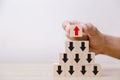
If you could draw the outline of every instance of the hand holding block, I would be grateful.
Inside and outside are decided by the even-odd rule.
[[[57,64],[54,64],[53,69],[53,76],[56,77],[65,77],[65,73],[66,71],[65,66]]]
[[[78,42],[77,40],[73,40],[65,41],[65,53],[60,53],[59,56],[59,64],[55,64],[53,69],[53,73],[55,78],[59,78],[57,79],[60,80],[63,78],[69,79],[76,78],[94,77],[100,77],[101,75],[101,65],[97,64],[95,64],[95,53],[93,52],[89,52],[89,40],[86,40],[86,38],[84,39],[80,39]],[[71,38],[84,38],[82,31],[82,26],[84,25],[80,24],[75,24],[73,25],[68,25],[66,26],[70,28],[70,31],[68,35]]]
[[[82,25],[80,24],[75,24],[77,25],[72,25],[68,26],[70,27],[70,35],[68,36],[73,37],[82,37]]]

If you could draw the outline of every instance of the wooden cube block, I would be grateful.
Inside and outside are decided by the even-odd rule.
[[[59,56],[59,64],[67,66],[66,65],[74,64],[73,65],[79,66],[77,65],[82,64],[83,64],[83,54],[77,53],[68,54],[66,53],[60,53]]]
[[[67,64],[65,65],[71,65],[71,64],[75,66],[78,66],[78,64],[82,64],[82,56],[83,58],[82,54],[77,53],[73,53],[71,54],[67,54],[69,55],[69,59]]]
[[[96,77],[101,77],[101,65],[99,64],[91,64],[90,69],[89,67],[89,72],[88,76],[91,77],[89,76]]]
[[[65,52],[68,53],[72,54],[73,53],[85,53],[89,52],[89,42],[87,41],[73,41],[69,40],[71,41],[65,41]]]
[[[66,67],[62,65],[58,64],[54,64],[53,69],[53,76],[56,77],[60,78],[61,77],[65,77],[66,75],[65,76],[66,72],[65,74],[66,70]]]
[[[76,65],[77,63],[77,67],[79,64],[83,64],[83,54],[78,53],[74,53],[76,54],[72,55],[72,60],[73,60]]]
[[[66,77],[78,77],[78,66],[74,65],[70,64],[72,65],[66,65]]]
[[[84,41],[80,41],[77,43],[80,50],[78,50],[82,53],[88,53],[89,51],[89,41],[88,41],[82,40]]]
[[[97,64],[85,64],[87,65],[82,65],[80,66],[79,64],[78,69],[79,73],[78,71],[78,77],[85,77],[83,76],[88,77],[100,77],[101,75],[101,65]]]
[[[85,65],[82,64],[78,66],[78,77],[82,77],[87,76],[87,73],[89,69],[89,67]]]
[[[80,24],[76,24],[78,25],[72,25],[68,26],[70,27],[70,35],[68,36],[73,37],[82,37],[82,25]]]
[[[83,64],[94,64],[95,62],[95,53],[93,52],[87,52],[89,53],[84,53],[83,56],[84,56],[82,60],[83,62]]]
[[[59,56],[59,64],[64,65],[68,64],[70,57],[67,53],[60,53]]]
[[[61,53],[59,56],[59,64],[63,65],[67,66],[65,65],[70,65],[71,64],[76,66],[81,63],[82,63],[81,60],[82,54],[77,53],[75,54],[76,53],[69,54],[65,53]]]
[[[78,46],[78,41],[74,41],[68,40],[70,41],[65,41],[65,52],[69,54],[75,53],[79,53],[80,51],[79,47],[78,49],[79,44]]]

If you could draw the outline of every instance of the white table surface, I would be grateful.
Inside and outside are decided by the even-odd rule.
[[[50,62],[45,63],[41,62],[0,62],[0,80],[53,80],[52,73],[52,69],[53,65],[52,64],[54,63]],[[120,80],[120,62],[119,60],[117,61],[101,63],[102,67],[102,76],[100,80]],[[77,79],[80,80],[99,80],[94,78],[89,79],[85,78],[87,79]],[[67,79],[70,80],[72,79]],[[65,80],[67,80],[66,78]],[[76,78],[75,80],[77,80]]]

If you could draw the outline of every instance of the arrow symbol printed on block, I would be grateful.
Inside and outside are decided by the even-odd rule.
[[[86,49],[85,44],[85,42],[81,42],[81,47],[80,47],[82,50],[83,51]]]
[[[69,66],[69,73],[72,75],[74,73],[73,66]]]
[[[90,63],[92,61],[91,54],[88,54],[87,62],[88,61]]]
[[[66,63],[68,61],[67,54],[63,54],[63,61]]]
[[[57,74],[58,73],[60,75],[62,73],[61,66],[58,66]]]
[[[81,74],[82,73],[84,75],[86,73],[85,66],[82,66]]]
[[[74,48],[73,45],[73,42],[71,42],[70,41],[69,46],[68,48],[70,49],[71,52]]]
[[[94,68],[93,72],[96,76],[99,71],[97,70],[97,66],[94,66]]]
[[[78,36],[79,29],[77,25],[74,29],[75,33],[75,36]]]
[[[75,63],[78,63],[80,59],[79,57],[79,54],[75,54],[75,59],[73,59],[77,62]]]

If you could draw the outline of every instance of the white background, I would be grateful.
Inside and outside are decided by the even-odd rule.
[[[61,26],[62,22],[66,20],[76,20],[84,22],[90,22],[97,26],[97,27],[101,32],[112,35],[119,36],[120,36],[120,1],[118,0],[0,0],[0,61],[56,61],[60,52],[64,52],[64,48],[65,34]]]

